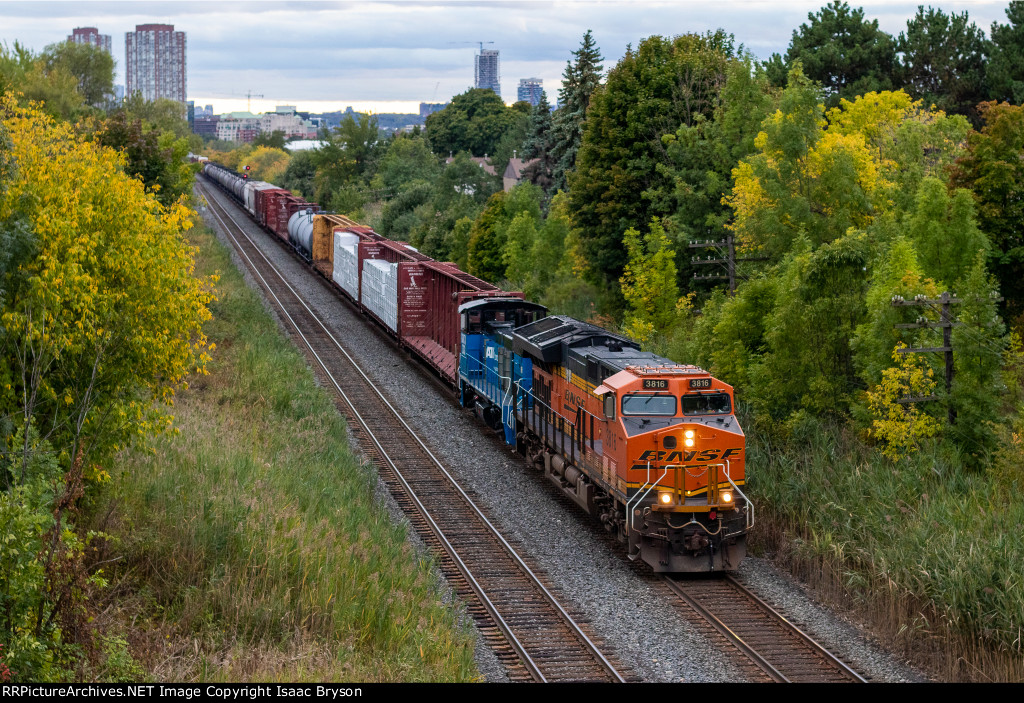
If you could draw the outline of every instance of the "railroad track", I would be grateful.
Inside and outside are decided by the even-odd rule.
[[[510,678],[540,681],[624,682],[621,666],[602,651],[602,643],[575,620],[549,587],[508,542],[394,408],[235,219],[224,203],[228,199],[212,188],[199,186],[238,254],[279,312],[283,323],[310,358],[317,375],[334,393],[361,448],[373,459],[394,496],[427,546],[431,548],[450,583],[470,604],[469,609],[485,639],[509,668]]]
[[[672,591],[703,618],[723,637],[740,651],[755,666],[750,668],[764,680],[779,682],[866,682],[866,680],[731,576],[714,575],[710,577],[665,577],[665,582]]]

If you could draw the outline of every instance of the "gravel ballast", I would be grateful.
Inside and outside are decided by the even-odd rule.
[[[513,542],[523,546],[532,561],[538,565],[577,613],[587,613],[591,628],[640,680],[652,682],[736,682],[746,680],[730,659],[705,637],[680,608],[668,608],[653,579],[625,557],[625,550],[610,543],[599,526],[574,505],[557,495],[546,479],[492,435],[426,372],[321,280],[254,223],[235,217],[382,391]],[[925,678],[870,641],[859,630],[817,603],[787,577],[763,560],[748,558],[739,570],[747,585],[773,606],[798,623],[865,677],[884,682],[921,681]],[[477,645],[477,663],[486,681],[507,681],[502,665],[488,648]],[[381,500],[393,515],[402,516],[398,507],[390,500]],[[203,214],[229,246],[213,217]]]

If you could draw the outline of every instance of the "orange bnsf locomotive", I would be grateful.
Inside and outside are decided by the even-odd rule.
[[[475,405],[480,416],[498,430],[560,489],[628,545],[631,558],[640,558],[658,572],[735,571],[745,554],[747,533],[753,523],[753,508],[742,491],[745,477],[745,437],[734,413],[733,389],[701,369],[641,351],[635,342],[595,326],[565,316],[548,316],[523,324],[524,300],[478,300],[462,306],[462,350],[459,369],[463,405]]]

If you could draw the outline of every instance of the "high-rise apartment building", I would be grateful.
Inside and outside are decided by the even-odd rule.
[[[542,79],[536,78],[524,78],[520,79],[517,91],[517,100],[527,102],[533,106],[536,107],[540,101],[542,90],[543,92]]]
[[[186,103],[186,32],[174,31],[174,25],[146,24],[136,26],[135,32],[126,32],[126,66],[127,92],[129,96],[139,92],[146,101],[167,98]]]
[[[96,27],[80,27],[74,29],[72,35],[68,36],[67,41],[72,43],[81,44],[91,44],[105,50],[108,54],[112,53],[110,35],[101,35]]]
[[[501,92],[500,85],[499,50],[481,50],[479,55],[475,56],[475,87],[482,89],[492,89],[500,98]]]

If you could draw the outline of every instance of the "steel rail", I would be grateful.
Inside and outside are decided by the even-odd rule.
[[[774,616],[777,620],[785,623],[790,629],[795,634],[808,646],[857,683],[867,683],[868,681],[806,633],[745,586],[732,575],[728,575],[726,580],[747,597]]]
[[[784,683],[792,682],[794,677],[802,679],[808,670],[793,672],[791,666],[774,663],[696,598],[691,595],[680,580],[665,576],[663,580],[673,593],[677,595],[692,608],[762,671],[775,682]],[[768,618],[787,634],[796,638],[799,647],[804,647],[824,665],[851,682],[864,683],[868,681],[817,642],[813,638],[752,592],[731,575],[725,575],[723,582],[733,589],[735,593],[760,610],[761,615]]]
[[[693,598],[673,579],[666,576],[664,581],[670,589],[692,608],[721,634],[732,643],[759,668],[776,683],[790,683],[789,679],[777,669],[755,649],[749,645],[736,633],[697,600]]]
[[[483,513],[383,394],[275,266],[224,207],[221,203],[216,204],[239,232],[250,244],[289,291],[372,390],[460,495],[482,523],[504,547],[527,577],[557,611],[576,636],[589,650],[611,677],[618,682],[625,682],[624,678],[556,599],[499,531]],[[253,272],[263,283],[267,292],[276,300],[280,309],[287,317],[367,434],[416,505],[421,514],[466,578],[488,612],[499,626],[530,672],[539,681],[547,681],[538,665],[533,661],[493,603],[427,510],[396,464],[386,451],[299,327],[250,257],[243,250],[235,236],[228,229],[222,218],[212,207],[213,200],[208,197],[212,212],[225,226],[225,232],[236,245],[236,251],[248,261]],[[208,188],[200,184],[201,191],[209,192]]]

